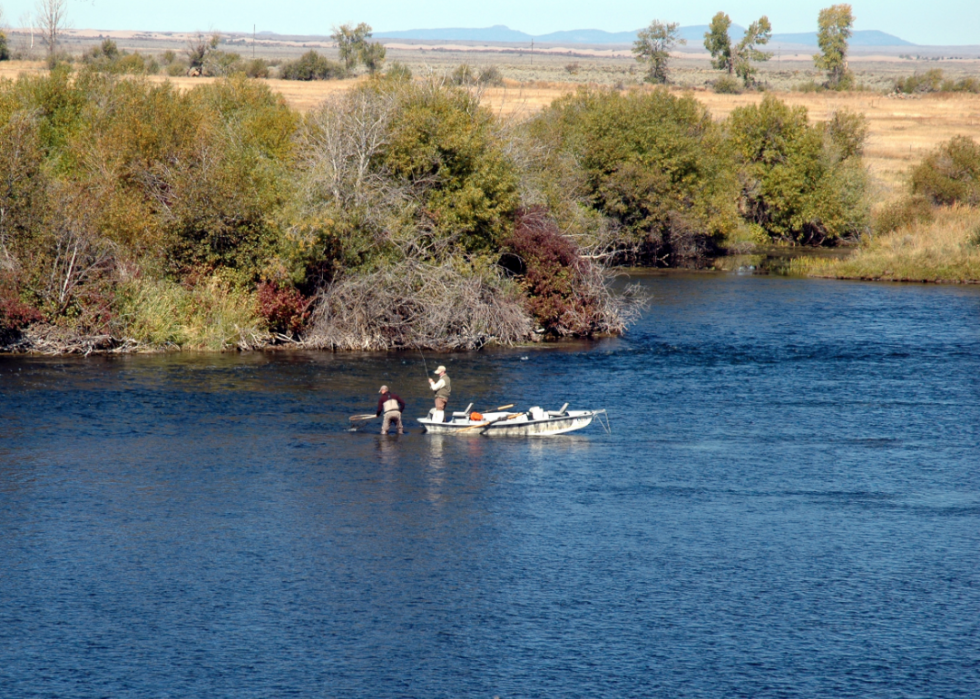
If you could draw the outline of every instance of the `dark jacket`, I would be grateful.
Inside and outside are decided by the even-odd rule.
[[[381,416],[384,411],[384,403],[389,400],[395,400],[398,405],[398,410],[402,413],[405,409],[405,402],[398,396],[390,391],[382,394],[379,398],[376,415]]]

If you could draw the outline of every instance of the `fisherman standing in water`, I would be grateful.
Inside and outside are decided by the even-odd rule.
[[[430,388],[436,393],[434,397],[436,410],[444,411],[448,403],[451,392],[451,383],[450,378],[446,373],[446,368],[440,365],[434,372],[439,378],[438,382],[429,377]]]
[[[403,434],[403,430],[402,413],[405,408],[405,403],[400,397],[390,391],[388,386],[384,385],[379,389],[380,396],[378,402],[377,415],[381,416],[383,412],[383,422],[381,430],[381,435],[386,435],[391,425],[397,426],[397,434]]]

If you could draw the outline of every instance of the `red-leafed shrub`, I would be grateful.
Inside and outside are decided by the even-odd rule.
[[[259,314],[265,319],[268,324],[270,331],[283,334],[298,335],[305,325],[310,315],[309,308],[311,301],[294,288],[288,287],[280,287],[276,282],[263,282],[258,285],[257,293]]]
[[[518,277],[528,296],[528,308],[545,330],[552,334],[562,336],[588,336],[608,330],[603,300],[607,297],[603,284],[601,271],[588,260],[581,257],[574,241],[561,233],[554,221],[539,207],[518,212],[514,233],[504,242],[503,266]]]
[[[17,294],[15,286],[11,281],[0,279],[0,334],[22,329],[33,323],[43,320],[43,316],[38,310],[22,301]]]

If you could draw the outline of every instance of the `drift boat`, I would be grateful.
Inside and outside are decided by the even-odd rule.
[[[607,432],[609,428],[605,410],[567,410],[566,403],[559,411],[545,411],[538,407],[533,407],[525,412],[511,412],[503,411],[483,413],[470,413],[471,404],[465,411],[452,413],[450,420],[446,421],[443,411],[432,410],[427,417],[416,419],[429,434],[452,434],[498,436],[546,436],[563,434],[588,427],[595,419]]]

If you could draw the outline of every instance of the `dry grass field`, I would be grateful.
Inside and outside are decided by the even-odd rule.
[[[825,93],[778,91],[778,96],[789,104],[806,106],[813,120],[826,120],[835,110],[848,109],[866,115],[870,128],[865,159],[874,180],[877,200],[892,199],[901,192],[909,166],[919,161],[925,153],[954,135],[965,135],[980,140],[980,95],[927,95],[912,99],[898,99],[879,92]],[[517,55],[510,53],[498,56],[426,49],[424,55],[404,49],[391,52],[389,57],[410,64],[416,75],[444,75],[451,67],[467,60],[475,67],[492,61],[506,77],[504,86],[482,90],[483,102],[504,118],[524,118],[546,107],[555,99],[579,88],[587,77],[592,84],[628,83],[627,88],[642,89],[630,59],[620,56]],[[306,112],[331,95],[352,88],[358,80],[303,82],[270,79],[265,82],[298,110]],[[680,94],[688,90],[708,107],[715,119],[725,118],[735,107],[761,101],[763,94],[721,95],[696,87],[674,89]],[[869,75],[906,74],[935,65],[923,62],[921,66],[884,58],[875,63],[865,61],[864,69]],[[22,73],[40,74],[45,71],[41,62],[9,61],[0,63],[0,78],[13,78]],[[168,80],[184,90],[211,79],[207,78],[150,76],[149,80],[162,82]],[[694,58],[682,59],[678,71],[686,75],[717,75],[704,69]],[[811,71],[789,70],[791,61],[783,60],[780,71],[770,71],[770,77],[785,73],[801,82]],[[950,75],[975,70],[980,62],[967,62],[957,66],[943,65]],[[579,65],[575,76],[564,69],[571,61]],[[528,79],[532,76],[551,76],[554,80]]]

